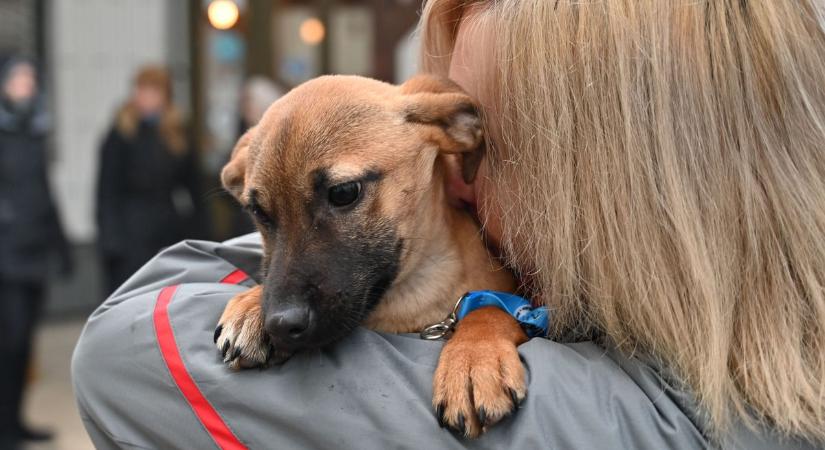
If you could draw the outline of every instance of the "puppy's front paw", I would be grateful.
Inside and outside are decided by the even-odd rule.
[[[265,366],[272,355],[269,339],[264,329],[263,315],[261,305],[261,298],[262,288],[258,286],[236,296],[229,301],[220,319],[214,334],[214,341],[220,351],[224,361],[233,369],[240,369]]]
[[[487,317],[482,317],[483,308],[469,314],[459,326],[452,338],[446,343],[442,351],[433,381],[433,403],[440,426],[449,427],[470,438],[477,437],[489,427],[515,411],[526,395],[526,375],[516,347],[527,339],[514,319],[500,310],[486,312]],[[502,323],[498,321],[508,321],[512,323]]]

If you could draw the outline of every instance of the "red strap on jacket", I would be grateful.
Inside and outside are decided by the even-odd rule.
[[[238,269],[229,274],[223,278],[220,282],[226,284],[239,284],[250,277],[243,271]]]
[[[202,393],[187,370],[181,357],[174,335],[168,313],[168,306],[173,298],[178,286],[170,286],[161,290],[157,298],[153,314],[157,342],[166,365],[175,383],[199,420],[219,448],[226,450],[239,450],[247,448],[235,435]],[[243,271],[237,270],[224,277],[221,283],[237,284],[249,278]]]

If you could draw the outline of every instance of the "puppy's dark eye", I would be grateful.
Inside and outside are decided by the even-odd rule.
[[[355,202],[359,198],[362,187],[360,182],[356,181],[352,181],[332,186],[329,190],[329,203],[336,207],[341,207],[349,205]]]
[[[257,204],[250,204],[247,208],[252,215],[261,223],[265,225],[269,225],[272,223],[271,219],[261,207]]]

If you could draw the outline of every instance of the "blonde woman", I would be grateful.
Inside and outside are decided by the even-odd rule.
[[[111,127],[101,145],[97,187],[97,218],[99,250],[106,275],[105,286],[107,294],[112,292],[161,249],[186,237],[196,237],[200,230],[194,225],[202,203],[196,152],[189,137],[184,119],[173,102],[172,79],[167,70],[159,66],[146,66],[139,69],[134,78],[131,94],[118,111]]]
[[[256,236],[223,244],[182,244],[164,253],[91,317],[74,357],[76,393],[96,443],[123,442],[139,447],[196,448],[217,442],[225,448],[644,448],[815,448],[825,445],[825,48],[823,1],[567,0],[429,0],[422,14],[424,70],[453,78],[483,103],[489,150],[476,184],[466,186],[457,175],[449,182],[452,196],[477,209],[488,237],[537,297],[553,308],[554,340],[534,339],[517,348],[524,364],[527,395],[514,415],[495,417],[473,405],[478,389],[448,400],[443,424],[459,433],[439,429],[431,406],[433,373],[441,346],[409,336],[381,335],[361,329],[331,348],[297,355],[278,369],[229,375],[211,349],[211,325],[239,288],[215,283],[235,267],[254,268],[259,252]],[[152,333],[152,310],[162,331],[169,321],[192,381],[188,383],[176,364],[163,364]],[[200,416],[202,398],[186,405],[168,377],[178,380],[187,400],[198,390],[218,414]],[[142,369],[127,372],[104,355],[128,354]],[[500,356],[484,339],[467,361]],[[176,291],[162,290],[163,284],[182,284]],[[163,420],[153,419],[152,410],[164,410]]]
[[[694,395],[711,436],[723,433],[734,423],[763,425],[779,434],[822,442],[825,437],[825,76],[825,4],[821,1],[608,1],[596,2],[508,0],[488,1],[431,0],[423,11],[424,67],[431,72],[451,77],[484,103],[491,145],[483,175],[474,186],[463,186],[455,176],[456,194],[478,206],[490,239],[499,244],[512,265],[529,276],[531,287],[554,309],[557,337],[573,332],[594,335],[629,355],[652,358]]]

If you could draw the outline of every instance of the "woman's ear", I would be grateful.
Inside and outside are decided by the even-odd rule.
[[[409,80],[400,87],[403,98],[403,110],[404,118],[407,122],[425,125],[427,133],[426,138],[437,145],[442,153],[461,155],[462,177],[467,184],[473,181],[484,154],[484,143],[480,113],[477,103],[455,83],[445,78],[426,75],[419,75]]]
[[[237,199],[240,200],[245,186],[245,181],[249,149],[256,127],[252,127],[243,134],[236,144],[233,150],[229,161],[224,167],[221,173],[221,180],[224,187],[227,191]]]

